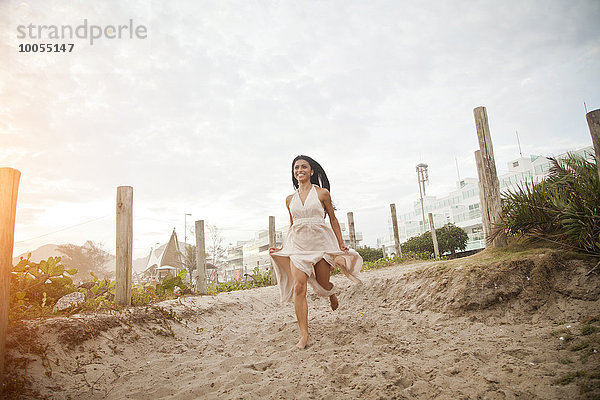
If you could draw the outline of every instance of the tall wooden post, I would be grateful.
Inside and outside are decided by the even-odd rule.
[[[439,258],[440,256],[438,243],[436,233],[433,219],[433,215],[432,213],[428,213],[429,224],[431,232],[434,249],[434,253],[436,258]]]
[[[399,237],[398,226],[397,218],[396,213],[396,207],[394,203],[390,204],[393,230],[394,234],[395,244],[396,253],[396,257],[402,257],[402,255]]]
[[[349,230],[350,247],[353,249],[356,249],[356,240],[355,225],[353,216],[353,212],[348,212],[347,215]]]
[[[120,186],[117,188],[116,211],[116,267],[115,290],[115,303],[122,305],[131,305],[132,264],[133,228],[132,224],[133,220],[133,215],[132,211],[133,205],[133,188],[130,186]]]
[[[425,182],[428,181],[428,173],[427,171],[428,165],[424,163],[419,163],[416,167],[417,177],[418,175],[418,181],[420,193],[420,200],[422,213],[423,229],[423,234],[427,231],[425,214],[424,209],[424,197],[426,197],[425,186]]]
[[[386,258],[386,252],[385,245],[383,245],[381,246],[382,252],[382,258]]]
[[[595,153],[597,168],[600,176],[600,109],[599,109],[588,112],[586,115],[587,122],[589,127],[592,138],[593,145]]]
[[[196,256],[197,266],[196,264],[197,275],[196,290],[202,295],[207,295],[206,268],[206,260],[205,243],[204,220],[196,220],[195,223],[196,247]]]
[[[269,216],[269,247],[275,247],[276,245],[276,240],[275,221],[275,217],[273,216]],[[272,286],[277,284],[277,279],[276,274],[274,270],[274,264],[272,259],[270,260],[271,266],[270,265],[271,271],[271,282]]]
[[[8,319],[10,295],[10,279],[12,268],[12,261],[14,241],[14,231],[19,182],[21,174],[18,170],[10,168],[0,168],[0,279],[0,386],[5,382],[5,363],[6,339],[8,324]]]
[[[492,229],[488,212],[488,207],[484,206],[486,202],[483,179],[484,174],[483,169],[483,165],[481,157],[481,150],[474,151],[475,157],[477,170],[479,178],[478,184],[480,204],[480,209],[482,217],[482,221],[484,236],[484,241],[487,246],[491,233]]]
[[[487,113],[485,107],[478,107],[473,110],[481,153],[482,173],[479,177],[484,190],[485,203],[480,206],[487,208],[487,213],[489,217],[490,228],[495,229],[500,222],[502,210],[500,195],[500,186],[496,169],[491,137],[489,129]],[[500,232],[495,238],[492,243],[487,243],[494,247],[502,247],[507,244],[507,240],[505,232]]]

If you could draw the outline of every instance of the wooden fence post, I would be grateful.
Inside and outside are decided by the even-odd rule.
[[[273,216],[269,216],[269,247],[275,247],[276,245],[275,217]],[[271,282],[272,286],[277,284],[277,279],[276,274],[274,270],[274,265],[273,261],[269,256],[270,260],[271,278]]]
[[[487,248],[488,243],[492,230],[490,219],[488,213],[488,208],[484,206],[486,201],[485,194],[482,177],[484,174],[483,169],[483,165],[481,157],[481,152],[482,151],[478,150],[474,152],[476,163],[477,170],[479,178],[478,184],[480,204],[480,209],[482,218],[482,222],[484,235],[484,242]]]
[[[196,264],[197,275],[196,290],[202,295],[207,295],[206,268],[206,260],[205,243],[204,220],[196,220],[195,223],[196,247],[196,256],[197,266]]]
[[[478,107],[473,110],[480,149],[482,167],[481,169],[482,175],[478,176],[483,188],[485,202],[480,206],[487,209],[487,213],[489,217],[489,223],[490,229],[495,229],[500,222],[502,210],[500,195],[500,186],[496,169],[492,142],[488,122],[487,112],[485,107]],[[498,233],[492,243],[488,243],[493,247],[504,247],[507,243],[506,233],[503,231]]]
[[[396,212],[396,207],[394,203],[390,204],[390,205],[392,221],[394,236],[395,241],[396,257],[402,257],[402,253],[401,248],[399,237],[398,226]]]
[[[10,279],[12,268],[12,261],[14,241],[14,231],[19,182],[21,174],[18,170],[10,168],[0,168],[0,279],[0,385],[3,385],[5,381],[5,364],[6,338],[8,326],[8,320],[10,293]]]
[[[356,250],[356,240],[355,225],[353,216],[353,212],[348,212],[347,215],[349,230],[349,234],[350,246],[351,248]]]
[[[588,112],[586,115],[587,122],[589,127],[592,138],[593,145],[595,153],[597,167],[599,176],[600,176],[600,109],[599,109]]]
[[[115,303],[122,305],[131,305],[132,264],[133,228],[132,224],[133,220],[132,208],[133,204],[133,188],[130,186],[119,186],[117,189],[116,212],[116,267],[115,290]]]
[[[429,224],[431,232],[433,244],[434,246],[434,253],[436,258],[440,257],[439,247],[435,230],[434,222],[432,213],[428,213]]]

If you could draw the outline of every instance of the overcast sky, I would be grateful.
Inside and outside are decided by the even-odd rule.
[[[21,170],[15,237],[15,255],[45,244],[100,242],[113,253],[115,245],[115,199],[117,185],[131,185],[134,189],[134,257],[144,256],[156,242],[166,243],[174,226],[183,242],[184,215],[189,212],[188,227],[198,218],[221,227],[227,242],[249,239],[256,230],[268,227],[268,215],[275,215],[278,226],[289,223],[284,198],[291,193],[291,160],[301,153],[317,159],[328,173],[339,220],[345,223],[347,211],[353,211],[357,228],[370,246],[387,231],[389,203],[396,202],[399,214],[409,211],[418,194],[415,164],[429,163],[430,181],[427,194],[443,196],[455,187],[457,159],[461,177],[477,177],[473,153],[478,148],[472,108],[486,105],[499,173],[507,170],[506,163],[519,155],[515,132],[519,132],[523,154],[552,155],[591,144],[583,102],[591,111],[600,107],[600,1],[234,1],[74,2],[46,1],[2,1],[2,77],[0,85],[0,164]],[[91,46],[88,39],[18,39],[18,25],[83,25],[84,19],[97,26],[132,24],[147,27],[147,38],[99,39]],[[18,53],[18,45],[29,43],[75,43],[72,53]]]

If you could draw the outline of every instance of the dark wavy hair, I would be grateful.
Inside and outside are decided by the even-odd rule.
[[[327,176],[325,172],[319,163],[310,157],[303,155],[299,155],[294,158],[292,165],[292,180],[294,188],[298,189],[299,185],[297,180],[294,176],[294,165],[297,160],[304,160],[308,162],[311,168],[314,172],[310,179],[311,183],[317,185],[330,191],[330,184]]]

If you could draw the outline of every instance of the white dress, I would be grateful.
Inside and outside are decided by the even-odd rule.
[[[281,296],[281,302],[293,301],[293,290],[294,282],[291,272],[291,268],[296,268],[307,274],[309,283],[317,295],[328,297],[336,292],[334,287],[328,291],[317,282],[314,267],[322,258],[332,266],[334,265],[334,258],[339,255],[345,259],[346,267],[341,270],[347,277],[356,283],[360,283],[358,276],[363,263],[361,256],[354,250],[341,251],[337,239],[330,225],[325,219],[325,211],[320,200],[316,189],[313,184],[303,205],[297,190],[293,196],[289,206],[293,222],[284,241],[282,250],[271,254]]]

